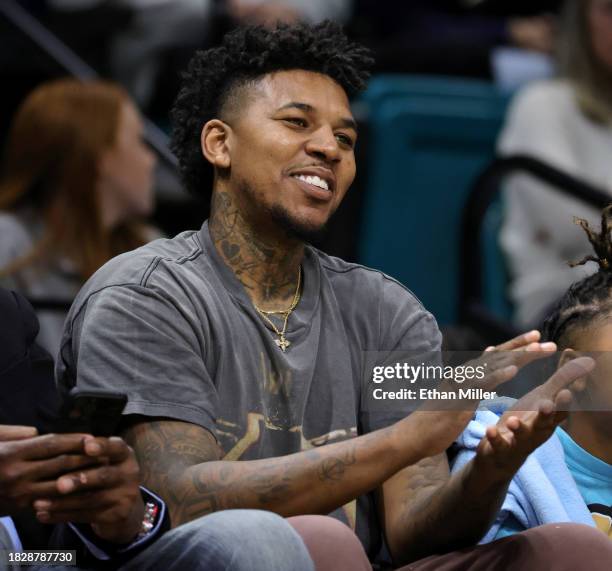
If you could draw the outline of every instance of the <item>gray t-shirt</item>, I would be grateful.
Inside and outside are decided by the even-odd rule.
[[[303,295],[289,319],[286,337],[292,343],[284,354],[275,343],[277,336],[256,311],[241,284],[215,250],[206,222],[200,231],[185,232],[172,239],[157,240],[141,248],[114,258],[95,274],[81,290],[69,314],[57,364],[57,379],[62,392],[75,385],[87,389],[106,389],[127,392],[129,400],[125,413],[171,418],[194,423],[213,432],[230,461],[280,456],[365,433],[402,418],[406,414],[396,407],[392,414],[380,415],[365,414],[360,404],[364,351],[409,350],[422,353],[440,350],[441,337],[436,323],[411,292],[383,273],[336,259],[307,246],[303,266]],[[339,516],[353,526],[371,554],[380,546],[381,533],[372,498],[367,495],[337,511]]]

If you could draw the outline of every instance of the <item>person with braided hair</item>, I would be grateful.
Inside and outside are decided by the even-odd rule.
[[[597,272],[571,287],[545,323],[544,335],[558,346],[563,352],[560,365],[584,351],[597,352],[601,364],[590,376],[585,390],[576,397],[576,409],[570,414],[566,425],[557,432],[563,444],[568,466],[584,499],[599,528],[612,537],[612,384],[609,377],[612,372],[612,325],[610,320],[612,316],[612,204],[602,212],[600,233],[594,232],[586,220],[578,218],[577,223],[585,230],[596,254],[570,265],[583,264],[588,261],[595,261],[599,268]]]
[[[597,367],[574,387],[576,395],[566,421],[556,429],[555,434],[526,460],[511,483],[508,494],[493,525],[484,538],[484,542],[502,538],[541,524],[572,521],[597,527],[612,540],[612,234],[612,203],[601,213],[601,228],[597,232],[586,219],[576,218],[575,223],[584,229],[594,252],[577,262],[569,262],[569,266],[578,266],[590,261],[598,264],[597,272],[571,285],[544,323],[543,337],[556,344],[560,353],[558,367],[587,353],[596,359]],[[454,469],[458,468],[474,454],[475,439],[488,423],[494,423],[500,410],[479,412],[458,441],[461,448],[456,460]]]

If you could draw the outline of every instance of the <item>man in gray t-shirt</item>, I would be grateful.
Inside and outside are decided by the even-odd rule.
[[[174,525],[226,508],[259,508],[285,515],[333,513],[355,528],[370,557],[377,553],[384,537],[396,562],[472,544],[490,521],[514,473],[517,455],[526,455],[554,430],[536,414],[511,427],[500,420],[500,432],[516,436],[520,452],[494,441],[461,474],[450,477],[445,452],[470,419],[478,401],[463,403],[462,410],[428,410],[409,414],[404,406],[370,414],[363,404],[364,351],[437,354],[441,337],[434,320],[407,289],[379,272],[329,257],[306,245],[310,237],[325,226],[354,179],[356,128],[347,97],[363,87],[369,58],[362,47],[351,44],[336,25],[325,23],[315,26],[238,29],[226,37],[221,48],[195,54],[174,108],[174,148],[188,189],[201,193],[206,168],[214,168],[211,217],[201,230],[158,241],[113,259],[93,276],[78,295],[67,320],[57,366],[59,388],[112,389],[129,394],[122,435],[133,446],[143,471],[143,482],[166,500]],[[515,375],[518,367],[543,353],[533,331],[497,348],[514,349],[493,359],[481,387],[493,387]],[[570,371],[563,379],[567,384],[580,373]],[[346,569],[346,561],[337,561],[334,570]]]
[[[426,353],[440,350],[440,335],[434,319],[407,289],[382,273],[333,258],[307,246],[302,263],[303,285],[300,301],[292,313],[286,337],[290,344],[284,353],[275,342],[278,336],[258,314],[240,282],[216,251],[206,222],[199,232],[186,232],[171,240],[159,240],[115,259],[94,276],[81,291],[74,305],[58,368],[61,387],[101,388],[124,392],[130,397],[124,414],[170,418],[196,424],[215,434],[226,460],[248,460],[281,456],[352,437],[385,426],[407,415],[397,407],[382,419],[361,408],[363,351],[406,350]],[[356,529],[367,548],[380,547],[380,531],[370,498],[362,497],[356,515],[354,501],[347,504],[337,515]]]

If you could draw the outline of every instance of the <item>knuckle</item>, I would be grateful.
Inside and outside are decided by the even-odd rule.
[[[116,450],[122,452],[127,451],[128,447],[127,443],[121,438],[116,436],[113,436],[108,439],[109,445],[113,447]]]
[[[41,441],[41,446],[45,455],[49,457],[51,456],[55,456],[57,452],[57,442],[56,435],[52,434],[43,437]]]
[[[21,448],[23,448],[23,443],[17,442],[5,442],[0,447],[0,458],[4,461],[10,461],[13,457],[17,455]]]
[[[114,476],[115,472],[112,468],[108,466],[104,466],[99,469],[97,473],[99,482],[104,485],[108,484],[114,480]]]
[[[9,464],[4,466],[0,470],[0,481],[7,484],[11,484],[19,480],[21,473],[18,467],[14,465]]]
[[[126,474],[130,480],[135,480],[140,481],[141,475],[141,471],[139,465],[135,462],[129,462],[126,469]]]

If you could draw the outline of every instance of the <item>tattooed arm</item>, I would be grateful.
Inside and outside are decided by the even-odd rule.
[[[429,555],[451,551],[476,544],[491,525],[504,499],[511,476],[499,478],[489,478],[471,462],[462,470],[451,476],[445,453],[421,461],[399,472],[383,485],[379,505],[388,545],[396,565],[402,565]]]
[[[328,513],[358,496],[375,488],[401,468],[422,458],[421,448],[403,435],[398,439],[398,424],[411,422],[409,418],[391,427],[360,437],[281,457],[250,461],[221,461],[221,452],[213,436],[204,428],[184,422],[162,419],[140,418],[125,430],[123,437],[134,449],[142,471],[143,484],[163,497],[169,507],[173,527],[208,513],[228,508],[253,508],[269,510],[285,516],[309,513]]]
[[[121,435],[133,447],[140,465],[144,484],[162,497],[169,506],[172,522],[176,526],[208,513],[224,509],[239,508],[265,509],[286,516],[311,513],[326,514],[359,496],[379,487],[398,471],[430,455],[442,453],[453,441],[472,416],[469,411],[455,412],[431,411],[426,414],[414,413],[390,426],[352,439],[285,456],[249,461],[223,461],[221,451],[211,433],[202,427],[181,421],[139,417]]]
[[[567,363],[544,383],[525,395],[503,414],[496,425],[487,427],[485,435],[480,442],[473,458],[465,467],[451,476],[446,455],[442,454],[424,460],[399,472],[382,486],[379,504],[389,547],[397,565],[436,553],[441,553],[475,544],[490,528],[507,492],[508,485],[527,457],[539,446],[551,437],[556,427],[566,418],[571,396],[568,387],[573,386],[595,367],[594,360],[583,357]]]
[[[257,508],[273,511],[284,516],[311,513],[328,513],[360,495],[375,489],[400,470],[427,457],[443,453],[469,422],[473,412],[462,403],[463,410],[441,410],[435,405],[425,412],[416,412],[388,427],[356,438],[281,457],[249,461],[220,461],[221,453],[213,436],[205,429],[189,423],[164,419],[141,418],[125,430],[123,437],[134,449],[140,464],[145,485],[157,492],[168,502],[174,526],[207,513],[227,508]],[[487,379],[495,386],[516,374],[517,366],[506,366],[506,359],[513,361],[537,358],[537,351],[529,353],[517,353],[518,357],[502,355],[496,368],[491,367]],[[402,543],[403,533],[398,535],[397,544]]]

